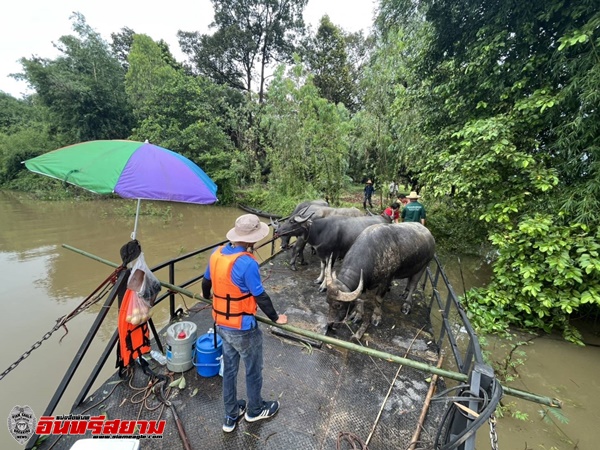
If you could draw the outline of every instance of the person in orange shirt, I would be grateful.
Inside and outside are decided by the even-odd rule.
[[[267,419],[276,414],[280,406],[279,401],[264,401],[261,395],[263,358],[263,337],[255,316],[258,306],[270,320],[279,324],[287,323],[287,316],[277,313],[268,294],[264,290],[259,270],[259,265],[252,253],[254,244],[268,235],[269,227],[253,214],[246,214],[237,218],[234,226],[226,235],[230,243],[218,248],[211,256],[202,281],[202,290],[204,298],[213,298],[213,315],[216,325],[217,332],[223,340],[223,392],[225,415],[222,431],[229,432],[234,430],[238,421],[243,417],[249,422]],[[240,359],[244,361],[248,402],[237,398],[237,377]]]

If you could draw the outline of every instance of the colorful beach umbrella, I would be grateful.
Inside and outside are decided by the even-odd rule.
[[[122,140],[101,140],[80,143],[55,150],[25,161],[25,165],[30,171],[55,178],[99,194],[115,193],[121,197],[138,200],[135,223],[132,239],[135,239],[141,200],[155,200],[202,204],[211,204],[217,201],[217,186],[203,170],[190,160],[179,154],[151,143]]]

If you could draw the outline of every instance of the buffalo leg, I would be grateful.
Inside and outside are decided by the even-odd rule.
[[[320,259],[321,269],[319,276],[314,282],[316,284],[321,284],[321,286],[318,291],[321,291],[322,284],[325,278],[325,270],[328,263],[328,257],[324,260]]]
[[[304,255],[304,249],[307,243],[307,237],[303,236],[300,236],[296,242],[296,245],[298,245],[297,253],[299,254],[300,258],[300,265],[306,265],[307,263],[305,262]]]
[[[317,291],[321,293],[326,292],[327,288],[327,285],[325,277],[325,272],[326,268],[329,263],[330,259],[331,261],[331,265],[332,267],[335,262],[335,257],[331,256],[330,256],[325,259],[326,260],[321,260],[321,272],[319,276],[320,277],[315,280],[315,283],[321,283]]]
[[[356,324],[363,320],[364,314],[364,300],[360,299],[357,299],[354,304],[354,306],[351,313],[349,314],[348,318],[352,323]]]
[[[372,314],[372,319],[371,321],[374,326],[379,326],[382,320],[382,314],[383,296],[377,295],[375,297],[375,305],[374,310]]]
[[[296,261],[299,255],[300,259],[300,264],[303,265],[305,264],[303,251],[306,244],[306,239],[302,236],[298,236],[294,245],[292,249],[292,256],[290,262],[290,267],[292,270],[296,270]]]
[[[412,306],[413,295],[416,288],[421,277],[427,268],[425,266],[422,270],[410,277],[406,288],[404,293],[402,297],[404,297],[405,301],[402,306],[402,314],[409,314],[411,310]]]
[[[296,270],[296,260],[300,254],[300,264],[304,264],[303,249],[306,242],[305,241],[302,236],[298,236],[292,248],[290,263],[290,270]]]
[[[370,323],[368,320],[364,320],[359,329],[350,337],[360,341],[367,329]]]

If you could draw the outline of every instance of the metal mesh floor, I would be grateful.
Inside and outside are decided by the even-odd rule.
[[[193,368],[184,373],[187,385],[183,390],[172,388],[169,399],[173,404],[194,449],[341,449],[352,448],[348,442],[340,439],[340,433],[350,433],[368,444],[369,449],[406,449],[415,430],[429,386],[429,374],[393,363],[324,344],[320,349],[272,334],[267,326],[260,324],[264,337],[263,396],[265,400],[281,400],[281,410],[270,420],[248,423],[242,420],[232,434],[222,432],[223,409],[220,377],[203,378]],[[319,262],[306,251],[307,266],[300,266],[297,272],[288,270],[286,253],[282,253],[264,264],[262,270],[266,288],[279,312],[287,312],[290,325],[313,330],[325,330],[327,306],[324,294],[320,294],[312,281],[318,274]],[[363,345],[401,356],[410,358],[434,365],[438,359],[432,338],[427,305],[414,299],[412,314],[405,316],[400,313],[400,301],[395,301],[404,285],[396,282],[384,305],[384,320],[378,328],[370,327],[362,341]],[[149,420],[165,419],[167,423],[162,439],[141,439],[141,449],[185,449],[169,407],[162,409],[152,393],[144,405],[138,402],[144,395],[130,388],[127,382],[115,383],[119,378],[115,375],[72,413],[93,416],[106,413],[108,419]],[[432,403],[421,434],[421,442],[415,448],[432,448],[432,442],[444,406],[439,403]],[[198,337],[212,326],[209,308],[185,318],[198,325]],[[64,436],[56,442],[56,436],[52,436],[39,448],[69,449],[80,436]],[[149,379],[138,368],[132,382],[133,386],[144,387]],[[245,398],[244,367],[240,367],[238,378],[238,396]],[[349,341],[351,333],[350,328],[340,328],[332,336]],[[168,373],[165,367],[152,365],[158,373]],[[392,381],[394,386],[386,400]]]

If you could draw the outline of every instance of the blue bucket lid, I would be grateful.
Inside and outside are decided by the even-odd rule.
[[[207,333],[199,337],[196,342],[196,348],[205,349],[215,349],[214,343],[214,339],[215,334],[211,332],[212,333]],[[216,335],[217,341],[217,348],[222,347],[222,338],[218,334]]]

